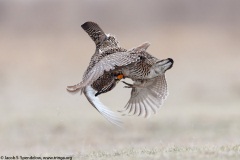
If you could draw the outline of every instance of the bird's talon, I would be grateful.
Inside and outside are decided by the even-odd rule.
[[[124,86],[124,88],[133,88],[133,84],[130,84],[124,81],[122,81],[123,83],[127,85],[128,86]]]
[[[121,81],[128,86],[132,86],[132,84],[130,84],[124,81]]]

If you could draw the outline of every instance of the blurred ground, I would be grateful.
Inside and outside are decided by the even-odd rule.
[[[1,154],[42,155],[71,155],[81,159],[132,159],[139,158],[146,159],[150,158],[181,159],[198,159],[239,159],[240,146],[240,108],[240,75],[239,71],[240,49],[240,4],[238,0],[222,1],[196,1],[184,0],[178,1],[170,0],[152,1],[147,3],[146,1],[132,2],[123,1],[114,3],[107,0],[101,1],[17,1],[2,1],[0,3],[0,130],[0,148]],[[151,45],[148,51],[160,59],[171,57],[175,60],[173,68],[166,73],[167,77],[170,95],[160,112],[147,120],[139,117],[125,117],[125,129],[120,129],[110,124],[93,109],[84,96],[72,95],[66,92],[65,86],[78,83],[94,51],[94,44],[80,26],[84,22],[89,20],[97,22],[106,32],[116,35],[122,46],[128,49],[137,46],[143,42],[149,41]],[[104,103],[114,110],[122,108],[126,103],[129,97],[130,91],[122,88],[124,84],[119,84],[114,91],[100,96]]]

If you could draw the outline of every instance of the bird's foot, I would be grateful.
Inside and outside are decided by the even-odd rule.
[[[128,86],[124,86],[124,88],[134,88],[134,85],[132,84],[130,84],[124,81],[122,81],[123,83],[127,85]]]

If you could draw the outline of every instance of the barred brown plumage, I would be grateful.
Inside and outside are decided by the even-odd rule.
[[[121,125],[121,122],[115,114],[104,106],[96,96],[108,92],[113,89],[122,78],[129,78],[133,80],[134,84],[129,84],[125,82],[127,88],[132,88],[131,97],[123,111],[123,115],[129,114],[147,117],[156,112],[160,107],[162,105],[168,94],[167,85],[165,78],[165,72],[172,67],[173,61],[171,58],[160,60],[150,54],[146,51],[150,44],[145,42],[141,45],[130,50],[127,50],[119,46],[118,42],[115,37],[109,34],[105,34],[101,28],[95,22],[87,22],[82,25],[82,27],[89,35],[96,44],[96,50],[94,54],[91,58],[91,60],[87,69],[84,73],[82,81],[78,84],[73,86],[68,86],[67,90],[71,92],[79,91],[79,90],[83,92],[90,103],[108,120],[114,124]]]

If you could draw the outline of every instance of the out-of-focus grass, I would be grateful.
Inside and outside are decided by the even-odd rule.
[[[7,114],[10,116],[3,118],[5,114],[1,113],[2,121],[0,137],[2,154],[32,155],[65,156],[72,156],[76,159],[128,159],[209,159],[239,159],[240,155],[240,127],[239,120],[240,114],[237,106],[225,110],[224,107],[210,106],[192,106],[179,106],[180,108],[169,106],[161,109],[159,113],[148,119],[137,117],[126,117],[124,130],[110,124],[92,108],[87,108],[79,107],[79,110],[74,110],[70,111],[66,108],[56,109],[55,111],[50,109],[38,109],[38,113],[25,113],[20,115],[14,114]],[[208,112],[205,112],[206,108]]]
[[[87,154],[83,154],[75,155],[74,158],[79,159],[95,159],[104,160],[111,159],[118,160],[123,159],[128,160],[137,159],[141,160],[158,159],[166,159],[173,160],[182,159],[187,160],[185,159],[203,160],[207,159],[216,160],[214,159],[221,160],[225,159],[230,160],[238,160],[240,156],[240,145],[234,145],[230,146],[226,145],[227,146],[188,146],[190,147],[182,146],[163,146],[156,148],[128,148],[120,150],[104,151],[97,151],[91,152]]]

